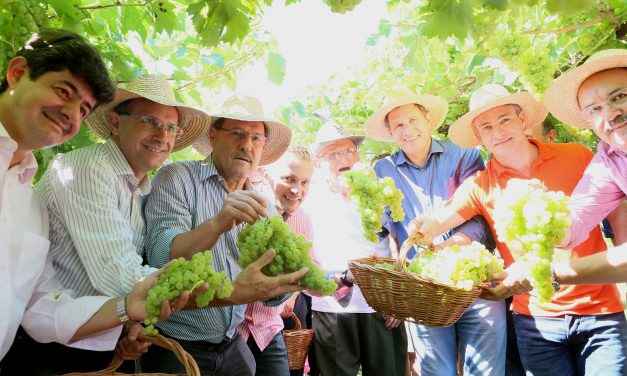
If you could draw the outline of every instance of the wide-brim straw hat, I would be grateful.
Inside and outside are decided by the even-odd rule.
[[[220,112],[212,115],[212,124],[221,118],[231,119],[243,121],[258,122],[263,122],[266,127],[268,140],[264,146],[258,165],[265,165],[273,162],[279,159],[289,147],[291,141],[292,133],[289,127],[282,123],[269,117],[265,116],[262,104],[257,98],[249,95],[236,94],[225,101]],[[200,153],[206,156],[210,154],[212,150],[208,129],[192,146]]]
[[[209,127],[211,119],[209,115],[203,111],[184,104],[175,99],[174,91],[172,87],[164,77],[153,75],[145,75],[133,79],[124,86],[119,86],[116,90],[116,94],[113,101],[105,105],[99,107],[86,118],[86,122],[90,129],[100,137],[107,140],[111,135],[111,129],[109,121],[109,113],[119,104],[128,100],[138,98],[144,98],[163,105],[176,107],[179,119],[178,124],[184,131],[180,139],[176,140],[173,147],[173,151],[177,151],[182,149],[196,141],[205,131]]]
[[[587,121],[583,118],[577,97],[580,86],[587,78],[596,73],[605,70],[615,68],[627,68],[627,49],[609,49],[595,53],[588,58],[585,63],[566,72],[556,79],[546,92],[544,98],[544,103],[554,117],[563,123],[574,126],[589,128],[590,126]]]
[[[327,120],[320,128],[317,133],[315,140],[311,147],[314,156],[318,156],[321,150],[327,146],[340,140],[349,139],[355,143],[355,147],[358,148],[365,138],[364,136],[357,136],[348,134],[344,128],[332,120]]]
[[[365,122],[365,132],[368,137],[381,141],[393,141],[392,135],[385,121],[387,115],[395,108],[409,104],[418,104],[424,107],[428,113],[427,118],[428,126],[431,132],[437,130],[444,120],[448,111],[448,103],[443,99],[439,97],[431,95],[420,95],[412,92],[406,89],[391,91],[387,96],[385,100],[386,104],[374,112]]]
[[[469,112],[465,114],[452,124],[448,133],[449,138],[457,145],[468,148],[480,145],[472,126],[472,121],[479,115],[486,111],[499,106],[516,104],[521,108],[526,116],[528,127],[535,127],[540,126],[548,114],[547,108],[530,94],[526,92],[522,92],[511,94],[507,89],[500,85],[496,84],[489,84],[481,87],[474,92],[471,96],[469,106]]]

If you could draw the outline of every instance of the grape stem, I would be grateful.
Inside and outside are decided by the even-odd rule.
[[[110,4],[99,4],[89,5],[77,7],[78,9],[85,10],[93,10],[109,8],[113,7],[136,6],[144,6],[149,4],[153,2],[155,0],[147,0],[141,1],[134,3],[123,3],[119,0],[117,0]]]

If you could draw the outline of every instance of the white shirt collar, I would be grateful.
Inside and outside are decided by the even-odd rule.
[[[5,172],[9,170],[9,165],[18,146],[17,142],[12,139],[2,124],[0,122],[0,171]],[[10,169],[15,171],[17,173],[20,183],[24,184],[30,181],[37,171],[38,165],[33,153],[29,153],[20,163]]]

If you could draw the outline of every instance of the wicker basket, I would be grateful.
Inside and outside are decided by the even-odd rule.
[[[155,345],[168,349],[174,352],[179,361],[183,364],[186,370],[186,374],[176,374],[179,375],[200,376],[200,371],[195,361],[189,353],[188,353],[174,340],[166,338],[160,335],[154,336],[141,336],[140,341],[150,342]],[[107,368],[100,371],[77,373],[69,373],[62,376],[109,376],[114,375],[116,376],[127,375],[129,374],[116,372],[117,368],[122,364],[123,360],[116,355]],[[157,373],[141,373],[132,375],[155,376],[169,376],[173,374]]]
[[[471,291],[467,291],[446,285],[432,279],[420,276],[408,271],[407,252],[417,240],[414,236],[403,243],[398,259],[370,257],[349,261],[349,267],[368,304],[376,311],[407,321],[429,326],[449,326],[456,322],[462,315],[478,298],[482,288],[475,286]],[[388,270],[374,266],[381,262],[394,264],[394,270]]]
[[[295,329],[291,330],[283,330],[283,336],[287,350],[289,369],[292,370],[299,370],[304,368],[305,362],[314,334],[314,329],[302,329],[301,322],[292,311],[291,316],[295,323]]]

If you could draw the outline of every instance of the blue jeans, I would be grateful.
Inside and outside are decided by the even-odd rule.
[[[432,327],[409,324],[410,338],[410,347],[416,354],[416,361],[421,376],[457,376],[458,345],[463,358],[463,371],[465,375],[494,375],[501,376],[505,374],[506,336],[506,328],[505,305],[504,301],[495,302],[484,300],[477,300],[462,316],[456,323],[448,327]]]
[[[515,313],[513,316],[521,361],[528,374],[538,376],[559,374],[564,376],[575,375],[586,375],[621,376],[627,374],[627,359],[626,355],[627,341],[627,324],[624,312],[614,314],[582,316],[570,315],[556,318],[546,317],[536,317]]]
[[[252,335],[249,336],[247,344],[254,356],[256,364],[255,376],[289,376],[290,372],[288,362],[286,346],[281,332],[279,332],[268,345],[261,351],[257,345]]]

